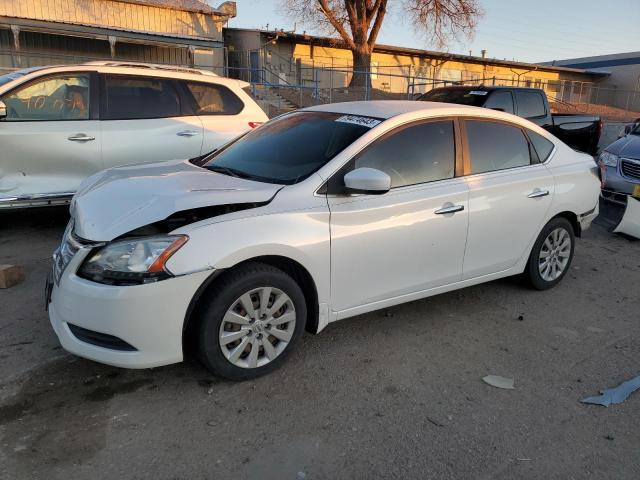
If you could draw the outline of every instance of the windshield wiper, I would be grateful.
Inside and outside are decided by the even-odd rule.
[[[220,173],[238,178],[247,178],[250,176],[245,173],[235,169],[221,166],[212,165],[205,168],[215,172]]]

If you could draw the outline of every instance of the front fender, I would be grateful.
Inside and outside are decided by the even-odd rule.
[[[329,213],[326,202],[321,201],[317,207],[290,212],[275,213],[243,218],[193,227],[185,227],[175,231],[176,234],[185,234],[189,236],[189,241],[169,259],[166,266],[174,275],[182,275],[204,270],[228,269],[244,261],[263,256],[279,256],[289,258],[299,263],[308,271],[315,283],[320,303],[329,302],[330,284],[330,246]]]

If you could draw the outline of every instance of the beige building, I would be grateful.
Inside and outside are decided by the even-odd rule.
[[[560,60],[543,64],[574,68],[590,69],[607,75],[601,83],[602,90],[600,94],[602,99],[604,95],[611,105],[630,110],[640,111],[640,51]]]
[[[236,15],[236,2],[226,2],[215,8],[205,1],[195,0],[0,0],[0,71],[42,65],[75,63],[93,60],[105,60],[134,61],[195,66],[210,69],[223,69],[225,60],[222,30],[228,19]]]
[[[571,101],[577,93],[607,77],[607,73],[584,69],[532,64],[482,57],[462,55],[377,44],[372,57],[372,88],[379,92],[400,93],[419,93],[441,85],[461,82],[503,85],[517,85],[544,88],[551,97]],[[351,76],[352,57],[350,51],[342,47],[335,39],[284,32],[226,28],[224,32],[225,43],[229,52],[229,74],[244,79],[284,85],[301,85],[323,89],[347,87]]]

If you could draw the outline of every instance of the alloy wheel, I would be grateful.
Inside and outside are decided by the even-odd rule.
[[[564,228],[560,227],[551,231],[543,243],[539,255],[538,269],[541,276],[546,282],[552,282],[561,276],[564,272],[569,262],[571,254],[572,243],[570,233]]]
[[[233,365],[243,368],[256,368],[261,367],[271,362],[285,350],[291,340],[295,330],[296,322],[296,312],[292,301],[286,293],[274,287],[261,287],[248,291],[235,300],[225,314],[220,326],[219,335],[219,344],[224,355]]]

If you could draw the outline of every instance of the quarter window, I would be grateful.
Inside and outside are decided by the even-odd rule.
[[[517,90],[516,95],[518,106],[518,112],[519,116],[526,118],[538,117],[546,115],[546,111],[544,101],[542,95],[538,92]]]
[[[513,98],[511,93],[509,92],[496,91],[490,95],[487,101],[483,107],[493,109],[504,111],[504,112],[514,114]]]
[[[123,76],[106,76],[106,96],[105,103],[106,109],[101,118],[111,120],[142,119],[175,117],[181,114],[179,97],[170,80],[155,78],[147,78]]]
[[[455,150],[454,129],[452,121],[436,121],[405,127],[392,133],[377,141],[355,159],[354,168],[368,167],[378,169],[388,174],[391,178],[391,188],[400,187],[451,178],[454,176],[455,160]]]
[[[538,156],[540,162],[545,162],[553,150],[554,144],[550,141],[545,138],[541,135],[530,130],[527,130],[528,135]]]
[[[192,96],[194,101],[195,111],[197,115],[235,115],[239,113],[243,110],[244,106],[243,102],[228,88],[222,85],[196,83],[186,82],[187,89]]]
[[[6,121],[37,121],[84,120],[89,119],[90,83],[90,77],[87,73],[80,75],[64,75],[47,78],[18,89],[1,99],[7,106]]]
[[[466,120],[465,124],[471,164],[471,173],[474,174],[495,171],[524,166],[531,164],[529,144],[523,132],[520,128],[504,124],[485,121]]]

